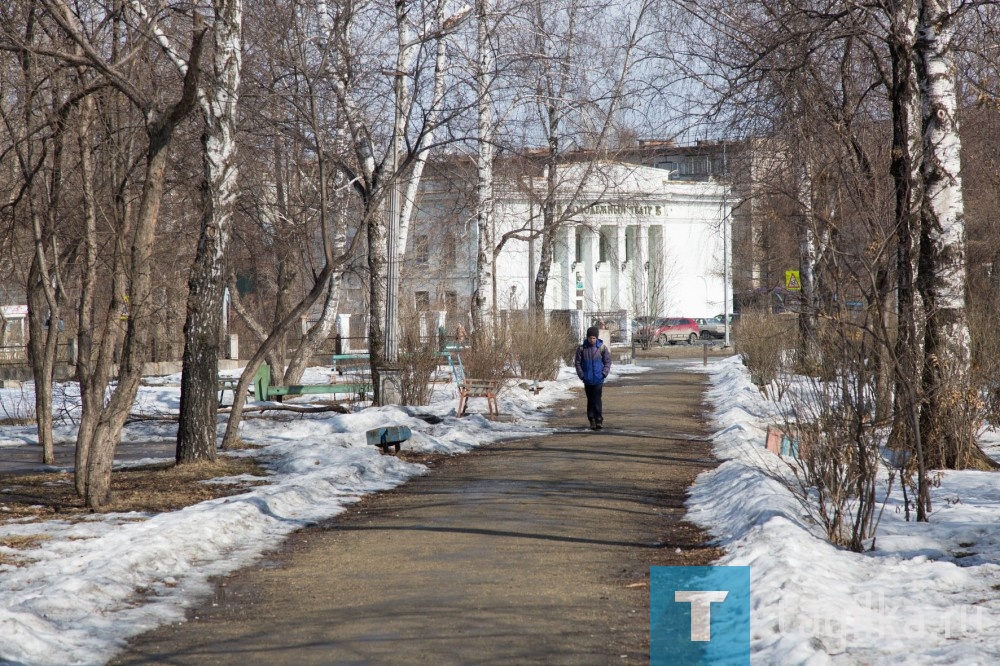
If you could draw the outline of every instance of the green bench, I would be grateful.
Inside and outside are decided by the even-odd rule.
[[[331,357],[333,370],[339,374],[343,375],[345,371],[369,370],[370,366],[370,355],[367,353],[357,353],[355,354],[335,354]]]
[[[364,399],[372,389],[370,383],[359,382],[349,383],[321,384],[313,384],[282,386],[272,386],[270,368],[267,363],[262,363],[254,377],[255,401],[267,401],[273,399],[279,402],[286,396],[325,394],[352,394],[358,396],[358,399]]]

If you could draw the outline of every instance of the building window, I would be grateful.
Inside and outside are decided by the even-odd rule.
[[[574,261],[578,263],[583,262],[583,230],[578,227],[575,231],[575,255]]]
[[[458,299],[457,292],[451,291],[447,291],[444,296],[445,308],[448,313],[458,313]]]
[[[429,237],[425,234],[417,235],[415,239],[414,256],[415,263],[419,265],[426,265],[429,261]]]
[[[599,262],[608,262],[610,251],[610,230],[606,227],[602,227],[599,232]]]
[[[457,257],[456,240],[452,235],[448,234],[444,239],[442,254],[442,264],[446,267],[454,267],[457,262]]]
[[[426,291],[415,291],[415,306],[418,311],[426,311],[430,310],[430,294]]]

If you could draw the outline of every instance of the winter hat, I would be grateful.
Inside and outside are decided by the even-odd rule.
[[[595,326],[591,326],[593,327],[588,328],[586,332],[586,337],[599,337],[599,329]]]

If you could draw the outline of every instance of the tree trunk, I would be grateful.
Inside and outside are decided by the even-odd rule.
[[[918,78],[923,110],[923,158],[921,172],[925,193],[921,207],[921,231],[918,285],[927,314],[922,375],[923,403],[920,422],[921,438],[926,445],[928,468],[988,467],[988,460],[976,444],[976,417],[967,405],[975,396],[970,380],[970,340],[965,301],[966,279],[966,254],[963,195],[960,174],[960,140],[956,115],[955,69],[951,47],[950,3],[946,0],[922,0],[916,50]]]
[[[318,321],[312,325],[292,355],[284,375],[285,385],[300,383],[305,370],[316,351],[323,342],[328,339],[334,328],[339,305],[340,287],[340,280],[338,275],[334,274],[329,279],[322,313]]]
[[[556,152],[558,148],[558,138],[550,138],[549,143],[550,153],[549,160],[544,175],[545,181],[545,196],[541,206],[542,218],[542,226],[539,267],[535,277],[534,306],[537,314],[543,314],[549,275],[554,258],[555,242],[557,230],[556,192],[558,184],[556,162]]]
[[[60,313],[58,308],[50,308],[44,293],[45,289],[38,281],[47,279],[42,273],[36,256],[29,272],[28,304],[29,308],[29,337],[30,360],[35,389],[34,409],[39,443],[42,449],[42,463],[51,465],[55,463],[53,432],[53,411],[52,406],[54,367],[56,358],[57,324]]]
[[[907,0],[892,0],[889,7],[890,21],[889,49],[892,67],[892,88],[890,92],[893,131],[891,171],[895,197],[896,266],[897,276],[897,323],[895,347],[894,402],[895,416],[890,440],[895,449],[911,452],[914,457],[917,480],[917,520],[926,521],[930,506],[923,447],[919,431],[920,385],[918,381],[920,348],[917,326],[917,311],[914,264],[915,257],[914,236],[919,226],[919,212],[922,189],[919,170],[922,147],[919,125],[919,104],[913,61],[917,20],[915,5]]]
[[[476,78],[478,123],[477,128],[477,231],[476,277],[471,306],[471,316],[473,329],[472,344],[478,350],[486,340],[486,313],[497,306],[491,299],[494,284],[493,263],[495,242],[494,235],[493,149],[494,135],[491,106],[493,63],[492,46],[489,41],[490,0],[480,0],[477,4],[477,61]]]
[[[241,70],[242,0],[214,0],[214,64],[211,85],[201,101],[206,124],[203,138],[204,181],[202,185],[203,206],[201,232],[195,260],[189,280],[178,433],[177,438],[176,462],[183,463],[215,459],[217,422],[216,379],[218,375],[218,356],[221,345],[221,319],[225,285],[224,262],[231,230],[238,175],[236,133],[237,107]]]
[[[120,438],[120,433],[137,393],[148,348],[150,329],[152,270],[151,259],[159,209],[162,198],[168,147],[172,137],[173,126],[160,125],[151,129],[143,191],[134,234],[130,259],[129,313],[119,368],[117,385],[97,421],[88,462],[85,499],[88,507],[96,508],[110,502],[111,474],[114,451]]]
[[[798,364],[801,371],[812,375],[820,366],[820,356],[817,287],[816,281],[818,255],[816,233],[816,218],[814,214],[811,167],[804,163],[801,167],[799,203],[802,214],[798,230],[800,262],[800,311],[798,317]]]
[[[384,216],[371,215],[366,218],[367,268],[369,276],[369,303],[368,320],[369,354],[375,404],[381,404],[380,385],[380,368],[384,365],[385,333],[384,325],[387,284],[386,268],[387,264],[386,229]]]

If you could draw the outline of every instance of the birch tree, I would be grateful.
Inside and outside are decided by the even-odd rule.
[[[416,192],[437,131],[456,110],[445,108],[448,76],[446,41],[470,12],[464,7],[449,15],[444,0],[393,5],[390,12],[378,2],[333,8],[320,1],[317,5],[318,20],[330,50],[330,83],[346,125],[353,159],[351,177],[354,191],[360,201],[367,248],[366,267],[369,284],[368,315],[369,352],[377,402],[381,402],[380,372],[395,350],[386,348],[386,338],[396,339],[386,327],[396,325],[387,297],[391,289],[394,299],[398,298],[398,284],[391,280],[387,269],[398,262],[406,243]],[[373,32],[385,36],[374,40],[372,25],[378,26]],[[372,99],[373,90],[381,99]]]
[[[953,468],[986,465],[986,460],[976,443],[976,424],[967,411],[967,402],[977,400],[974,387],[970,386],[971,350],[965,299],[966,282],[964,206],[960,170],[961,141],[959,136],[957,114],[956,74],[952,49],[952,8],[949,0],[920,0],[915,56],[922,111],[922,156],[920,173],[923,187],[923,195],[920,211],[920,249],[917,282],[927,317],[924,332],[922,386],[924,402],[920,417],[920,433],[926,448],[928,466]]]
[[[196,257],[190,275],[183,361],[179,424],[176,457],[178,463],[215,458],[216,434],[218,357],[221,344],[222,304],[226,279],[224,265],[231,232],[238,178],[237,147],[237,117],[242,59],[243,0],[212,0],[213,20],[211,26],[213,44],[211,73],[203,78],[199,99],[204,120],[203,147],[202,221]],[[180,64],[181,71],[185,71],[187,64]]]
[[[540,243],[538,268],[534,281],[534,310],[542,312],[559,233],[573,218],[573,211],[580,203],[593,204],[579,199],[585,187],[593,186],[597,169],[597,159],[609,153],[609,140],[629,97],[637,93],[639,63],[651,68],[661,52],[652,45],[656,37],[649,20],[654,4],[646,0],[624,7],[614,21],[615,29],[609,27],[604,5],[587,5],[574,0],[546,3],[536,0],[527,6],[530,41],[524,48],[529,55],[527,71],[522,75],[532,89],[525,94],[544,144],[543,154],[537,160],[542,168],[541,179],[530,178],[531,188],[527,194],[541,214],[541,229],[537,232]],[[566,181],[561,172],[566,154],[575,149],[588,149],[593,157],[584,170],[572,169],[573,181]]]
[[[477,347],[484,342],[486,331],[486,312],[497,307],[492,301],[494,234],[494,209],[493,170],[495,131],[492,112],[495,72],[494,44],[491,37],[494,33],[493,3],[489,0],[478,0],[476,7],[476,62],[475,73],[477,116],[477,148],[476,217],[477,221],[476,274],[471,302],[472,340]]]

